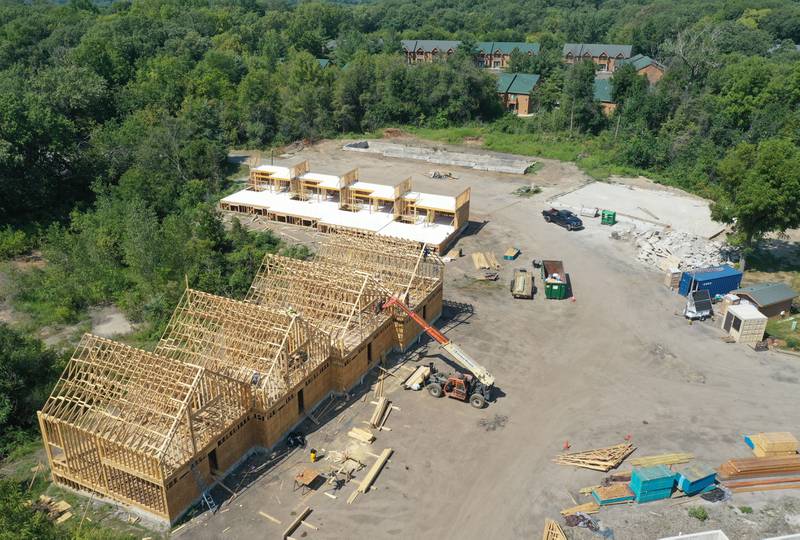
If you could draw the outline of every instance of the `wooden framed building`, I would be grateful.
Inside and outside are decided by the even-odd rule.
[[[332,392],[347,391],[394,349],[407,349],[423,330],[401,311],[381,309],[391,295],[402,295],[408,305],[432,324],[441,314],[444,264],[431,250],[416,243],[351,230],[337,230],[328,235],[313,258],[307,261],[267,254],[245,301],[237,301],[187,288],[153,353],[87,334],[80,343],[38,416],[53,480],[62,486],[98,495],[168,522],[174,522],[198,501],[215,506],[208,489],[253,451],[274,446]]]
[[[469,222],[470,188],[466,189],[455,197],[414,191],[410,177],[393,186],[359,179],[358,168],[333,174],[311,172],[307,160],[287,166],[264,165],[251,169],[247,188],[221,199],[219,205],[222,210],[263,216],[270,221],[317,228],[324,232],[340,229],[359,230],[427,245],[439,254],[445,252]]]

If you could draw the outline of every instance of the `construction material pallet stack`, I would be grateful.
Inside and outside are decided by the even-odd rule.
[[[635,496],[635,502],[640,503],[670,498],[674,488],[676,480],[676,476],[666,465],[657,465],[657,466],[637,468],[632,471],[630,487]]]

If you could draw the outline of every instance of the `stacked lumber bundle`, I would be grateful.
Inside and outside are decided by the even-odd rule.
[[[677,484],[679,489],[689,496],[692,496],[702,492],[714,485],[716,478],[716,471],[707,465],[700,463],[695,463],[691,465],[687,465],[677,468]]]
[[[602,506],[625,503],[630,502],[634,500],[634,494],[626,483],[617,483],[604,487],[597,487],[591,491],[592,496],[597,503]]]
[[[383,424],[386,416],[388,416],[388,408],[391,402],[385,396],[379,398],[369,424],[374,428],[380,428]]]
[[[405,389],[410,389],[416,386],[421,388],[430,375],[431,370],[429,366],[420,366],[405,380],[404,385]]]
[[[758,457],[772,457],[791,456],[797,454],[798,448],[798,441],[791,432],[773,432],[771,433],[761,433],[749,436],[752,446],[754,455]]]
[[[648,467],[658,465],[670,465],[686,463],[693,459],[694,455],[690,453],[674,453],[670,454],[665,454],[650,456],[645,456],[631,459],[630,464],[634,466]]]
[[[556,464],[568,465],[606,472],[616,467],[629,455],[636,449],[630,442],[609,447],[568,454],[562,454],[553,459]]]
[[[347,433],[350,437],[365,443],[370,444],[375,440],[375,438],[371,431],[365,429],[359,428],[353,428]]]
[[[676,475],[665,465],[655,465],[657,466],[634,469],[631,476],[630,487],[634,494],[636,503],[641,503],[670,498],[676,481]]]
[[[718,473],[721,479],[734,479],[748,477],[771,476],[786,474],[800,473],[800,455],[794,456],[757,458],[732,459],[718,467]]]
[[[476,252],[471,254],[472,259],[474,265],[477,270],[484,269],[499,269],[500,266],[495,256],[492,252]]]

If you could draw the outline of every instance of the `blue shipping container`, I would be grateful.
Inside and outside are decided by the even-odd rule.
[[[686,297],[690,292],[703,289],[708,290],[711,296],[723,295],[740,287],[742,276],[742,272],[728,265],[720,265],[722,266],[693,270],[682,273],[679,289],[679,293]]]

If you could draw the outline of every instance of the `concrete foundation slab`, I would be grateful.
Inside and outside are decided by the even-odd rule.
[[[364,140],[346,144],[343,150],[362,152],[377,153],[387,157],[418,160],[439,164],[466,167],[478,170],[516,174],[525,174],[528,169],[534,165],[535,161],[528,159],[522,159],[518,156],[495,153],[468,153],[376,141],[368,141]]]
[[[709,201],[668,190],[652,190],[620,184],[594,182],[558,197],[553,201],[561,206],[565,206],[579,210],[583,207],[592,207],[617,211],[618,217],[642,221],[653,224],[665,226],[707,238],[713,237],[724,229],[724,224],[711,220],[710,205]]]

